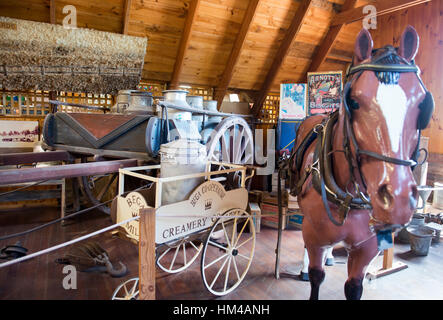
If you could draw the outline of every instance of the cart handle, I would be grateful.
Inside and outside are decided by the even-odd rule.
[[[251,179],[255,174],[256,167],[251,165],[247,165],[245,166],[246,168],[246,173],[249,169],[251,173],[250,175],[245,177],[245,182],[249,179]]]

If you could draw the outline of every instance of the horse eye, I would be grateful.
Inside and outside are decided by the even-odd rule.
[[[355,100],[351,99],[351,107],[354,109],[359,109],[359,105]]]
[[[348,101],[347,102],[349,107],[353,109],[359,109],[359,105],[354,99],[348,98]]]

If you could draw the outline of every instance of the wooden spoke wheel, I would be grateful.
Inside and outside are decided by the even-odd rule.
[[[245,277],[251,265],[255,248],[255,230],[252,218],[246,210],[238,209],[231,209],[224,214],[225,217],[219,218],[213,225],[205,241],[202,255],[201,266],[201,272],[204,284],[211,293],[218,296],[226,295],[238,287]],[[237,216],[230,219],[229,216]],[[222,231],[222,237],[218,231]]]
[[[94,206],[112,199],[117,195],[117,190],[118,172],[115,173],[105,174],[101,175],[89,176],[85,176],[79,177],[79,181],[82,192],[90,202]],[[99,210],[107,214],[110,214],[111,208],[111,203],[98,207]],[[82,158],[82,163],[88,162],[87,158]]]
[[[252,132],[248,124],[243,118],[234,116],[232,117],[226,118],[219,123],[211,134],[206,145],[207,145],[207,152],[208,160],[211,161],[238,164],[253,164],[254,149]],[[240,172],[234,172],[227,175],[220,180],[227,190],[239,187],[241,182],[241,176]],[[221,170],[226,169],[224,166],[219,166],[214,170]]]
[[[207,143],[207,150],[208,160],[213,161],[237,164],[252,164],[253,160],[253,137],[252,132],[247,122],[241,117],[232,116],[223,120],[216,126]]]
[[[137,300],[139,295],[139,279],[137,276],[136,278],[132,278],[120,284],[114,292],[112,298],[112,300]]]
[[[168,273],[177,273],[182,271],[189,267],[196,259],[200,253],[203,247],[203,243],[199,240],[194,240],[187,238],[183,238],[171,244],[165,244],[166,249],[160,253],[158,255],[156,263],[159,268]]]

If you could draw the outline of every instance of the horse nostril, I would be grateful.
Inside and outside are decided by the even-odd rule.
[[[418,189],[416,185],[414,184],[411,188],[412,193],[412,197],[416,199],[418,198]]]
[[[382,205],[384,209],[388,209],[391,208],[393,202],[393,198],[390,188],[387,184],[382,184],[384,185],[380,186],[377,193],[378,199]]]

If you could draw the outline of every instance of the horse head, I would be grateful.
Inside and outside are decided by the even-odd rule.
[[[408,25],[401,38],[400,48],[395,48],[389,45],[377,50],[373,50],[373,41],[369,32],[365,28],[360,32],[355,43],[355,53],[352,65],[348,70],[348,80],[344,89],[344,105],[339,114],[347,119],[346,134],[349,138],[349,146],[355,162],[354,170],[360,179],[360,187],[369,197],[372,208],[371,225],[375,231],[387,229],[395,229],[408,223],[416,207],[418,198],[417,186],[411,171],[417,162],[420,133],[429,123],[434,107],[432,95],[427,91],[419,75],[420,71],[414,62],[419,46],[419,38],[415,29]]]

